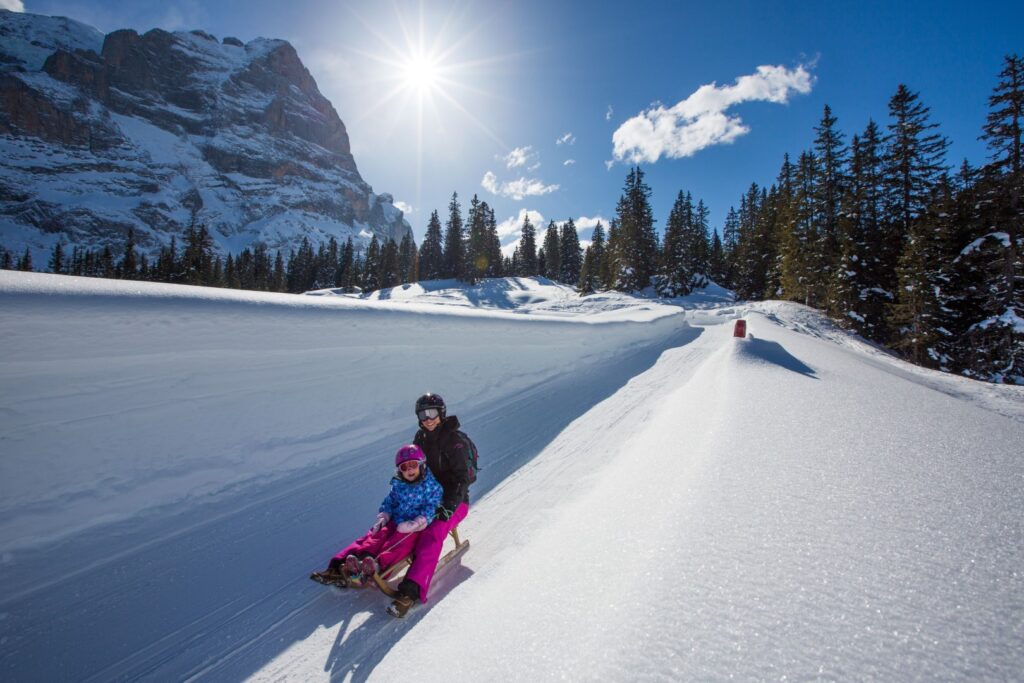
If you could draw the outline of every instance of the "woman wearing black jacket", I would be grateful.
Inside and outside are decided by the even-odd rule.
[[[442,500],[436,511],[434,520],[420,535],[414,551],[414,560],[398,588],[399,594],[389,609],[390,614],[402,617],[417,600],[426,601],[430,583],[438,562],[444,541],[450,530],[459,524],[468,512],[469,471],[466,442],[458,434],[460,423],[456,416],[447,416],[445,403],[440,395],[427,393],[416,401],[416,412],[420,427],[413,442],[425,452],[428,469],[443,486]]]

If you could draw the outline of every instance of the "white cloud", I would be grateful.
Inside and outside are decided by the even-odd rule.
[[[512,150],[508,155],[498,158],[506,163],[506,167],[510,169],[523,166],[534,161],[538,158],[538,154],[533,149],[530,145],[523,147],[518,147]]]
[[[568,132],[556,140],[556,145],[560,145],[564,144],[569,145],[573,145],[576,140],[575,136],[570,132]]]
[[[0,0],[0,9],[9,10],[13,12],[24,12],[25,10],[23,0]]]
[[[525,216],[529,216],[531,224],[536,228],[540,229],[546,226],[545,218],[538,211],[521,208],[516,216],[511,216],[499,223],[497,229],[499,239],[502,243],[502,251],[504,255],[511,256],[521,236],[521,230]]]
[[[614,160],[606,160],[604,163],[606,167],[606,170],[610,171],[614,164]]]
[[[669,108],[657,104],[626,121],[613,134],[613,155],[616,160],[627,160],[632,163],[655,162],[662,156],[669,158],[688,157],[709,146],[730,143],[750,130],[737,115],[727,115],[727,110],[734,105],[750,101],[763,101],[785,104],[792,93],[808,94],[811,90],[814,79],[803,64],[792,70],[780,66],[757,66],[757,73],[738,77],[733,85],[719,87],[713,83],[702,86],[684,100]]]
[[[568,159],[563,162],[563,166],[570,166],[575,164],[576,163],[575,159]]]
[[[580,231],[592,229],[600,222],[606,230],[609,224],[608,220],[598,215],[598,216],[589,217],[583,216],[573,219],[578,232]]]
[[[607,110],[605,116],[605,120],[609,122],[612,118],[613,114],[613,107],[610,105],[608,105]]]
[[[500,194],[496,175],[492,171],[487,171],[482,180],[480,185],[493,194],[497,195]]]
[[[400,201],[394,201],[393,205],[407,215],[414,212],[414,207],[407,203],[399,200]]]
[[[493,194],[519,200],[529,196],[538,196],[554,192],[560,187],[556,184],[546,185],[540,179],[521,177],[515,180],[507,182],[499,182],[496,175],[492,171],[487,171],[481,181],[481,186]]]

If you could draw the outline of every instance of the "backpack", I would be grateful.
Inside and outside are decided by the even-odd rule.
[[[477,479],[477,473],[480,468],[478,464],[478,450],[475,444],[469,436],[461,430],[456,430],[456,434],[463,443],[466,449],[466,453],[468,476],[468,480],[470,484],[474,483]]]

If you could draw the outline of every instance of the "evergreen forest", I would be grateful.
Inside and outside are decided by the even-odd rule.
[[[763,186],[753,181],[716,231],[709,224],[709,207],[686,191],[679,190],[659,236],[642,168],[630,168],[608,227],[598,223],[585,250],[581,248],[573,218],[536,227],[525,217],[514,252],[503,256],[494,209],[474,195],[464,211],[457,193],[453,193],[443,217],[433,210],[418,249],[409,235],[398,244],[373,237],[366,249],[333,240],[313,246],[307,239],[286,255],[258,244],[235,255],[219,256],[206,226],[191,225],[180,248],[174,238],[152,262],[139,252],[130,231],[123,244],[93,251],[56,244],[45,269],[54,273],[296,293],[325,288],[365,292],[423,280],[456,279],[471,283],[488,277],[541,276],[575,287],[582,296],[603,290],[642,291],[666,297],[684,296],[712,281],[735,292],[740,300],[788,299],[822,310],[841,325],[917,364],[988,381],[1024,384],[1024,221],[1021,129],[1024,110],[1024,64],[1018,55],[1005,56],[980,134],[989,152],[987,162],[979,166],[947,160],[948,143],[918,93],[901,84],[889,100],[886,117],[855,132],[841,130],[838,115],[826,104],[809,148],[796,155],[784,154],[775,180]],[[35,270],[29,250],[19,255],[0,247],[0,266],[8,269]]]

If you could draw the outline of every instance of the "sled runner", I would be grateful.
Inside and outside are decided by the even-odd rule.
[[[398,595],[397,590],[389,583],[399,577],[405,569],[412,564],[413,557],[411,555],[381,572],[375,573],[372,578],[380,590],[392,599]],[[440,558],[435,571],[439,571],[445,566],[465,552],[469,546],[469,539],[462,541],[459,537],[457,527],[448,532],[456,545]]]

